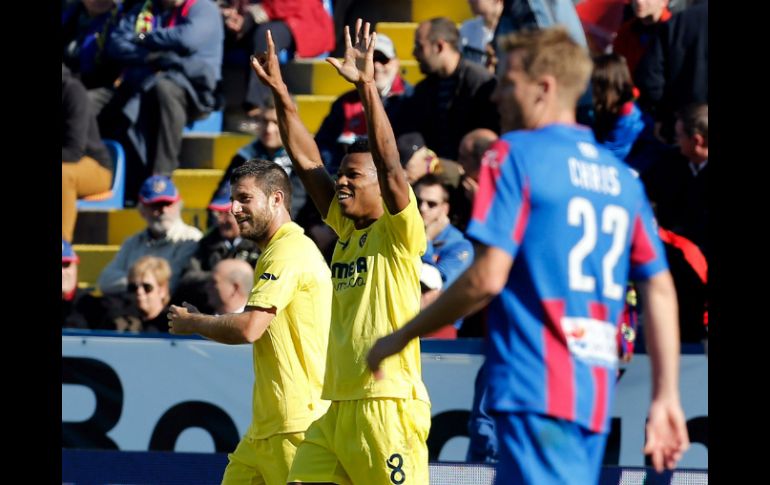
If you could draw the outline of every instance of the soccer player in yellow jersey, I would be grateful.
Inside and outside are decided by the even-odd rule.
[[[397,329],[418,312],[420,303],[420,257],[426,247],[425,229],[414,196],[401,165],[393,133],[375,85],[373,56],[376,34],[369,34],[369,23],[362,30],[360,18],[356,23],[355,46],[346,28],[346,49],[344,62],[328,59],[343,78],[355,84],[363,103],[369,136],[367,149],[356,147],[343,158],[335,183],[324,168],[317,146],[301,121],[281,76],[274,45],[268,32],[268,52],[259,58],[252,58],[252,66],[259,79],[273,91],[281,135],[294,166],[317,207],[339,238],[331,263],[333,288],[332,319],[325,379],[322,397],[333,401],[328,412],[310,426],[298,450],[289,475],[289,482],[375,485],[428,484],[428,453],[426,441],[430,425],[430,402],[422,380],[419,341],[415,340],[396,357],[386,362],[387,379],[376,381],[366,365],[366,354],[376,339]]]
[[[257,263],[253,287],[243,313],[214,316],[200,314],[191,306],[172,306],[169,313],[169,327],[172,334],[197,334],[225,344],[253,343],[254,383],[252,421],[248,431],[229,458],[222,483],[284,485],[296,450],[310,424],[325,413],[329,405],[321,396],[329,332],[332,289],[329,269],[319,250],[290,217],[291,185],[286,172],[277,164],[264,160],[250,160],[234,171],[231,180],[232,212],[238,222],[242,237],[255,241],[262,251]]]

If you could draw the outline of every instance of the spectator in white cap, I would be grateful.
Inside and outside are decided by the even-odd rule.
[[[315,139],[326,167],[331,174],[335,174],[348,146],[358,138],[367,134],[366,124],[360,98],[357,92],[354,88],[340,96],[332,105],[330,111],[316,134]],[[373,56],[375,73],[374,72],[375,83],[389,118],[393,119],[404,97],[410,96],[413,90],[412,86],[400,76],[400,64],[392,40],[385,35],[378,33]]]
[[[203,235],[196,227],[185,224],[181,217],[182,202],[178,190],[168,176],[156,175],[148,178],[142,185],[139,195],[139,213],[147,224],[147,228],[125,240],[115,258],[104,269],[99,277],[97,284],[103,294],[119,294],[125,292],[127,285],[127,277],[130,267],[141,257],[150,255],[165,259],[170,264],[172,271],[171,288],[173,292],[184,268],[197,247],[197,242]]]

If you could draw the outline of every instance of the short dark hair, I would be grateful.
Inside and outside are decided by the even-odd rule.
[[[371,152],[367,136],[358,136],[352,144],[348,145],[346,152],[347,154],[358,153],[369,153]]]
[[[284,193],[284,205],[289,213],[291,213],[291,201],[292,197],[290,180],[285,170],[279,165],[274,162],[263,159],[250,159],[234,170],[230,178],[230,182],[231,186],[235,185],[240,179],[247,177],[253,177],[266,195],[268,197],[278,190]]]
[[[708,142],[708,104],[704,103],[693,103],[679,110],[676,115],[678,119],[682,121],[684,131],[690,138],[696,134],[700,134]]]
[[[435,17],[428,20],[430,27],[428,34],[428,38],[431,42],[435,42],[442,40],[451,45],[455,51],[459,52],[459,44],[460,36],[459,31],[455,23],[447,17]]]
[[[444,202],[449,202],[449,189],[444,183],[442,178],[437,175],[432,173],[429,173],[424,175],[415,181],[412,188],[416,191],[416,190],[420,185],[429,186],[440,186],[442,190],[443,194]]]

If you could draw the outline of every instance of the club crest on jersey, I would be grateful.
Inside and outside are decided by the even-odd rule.
[[[368,234],[364,233],[359,240],[359,247],[361,247],[362,248],[366,242]]]
[[[598,158],[598,150],[593,144],[585,142],[578,142],[577,146],[583,157],[595,159]]]
[[[495,170],[499,168],[498,153],[496,149],[488,149],[484,154],[482,158],[481,164]]]

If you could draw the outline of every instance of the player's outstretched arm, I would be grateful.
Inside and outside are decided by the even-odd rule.
[[[370,33],[370,23],[366,22],[363,26],[360,18],[356,20],[354,44],[351,39],[349,27],[345,27],[346,50],[342,64],[337,58],[327,58],[328,62],[334,66],[342,77],[355,85],[361,98],[366,120],[370,148],[377,171],[383,199],[390,213],[395,214],[404,209],[409,203],[409,184],[400,162],[394,134],[389,120],[386,114],[374,80],[374,71],[373,54],[377,33]]]
[[[268,50],[264,54],[251,57],[251,66],[260,81],[271,89],[275,102],[279,128],[284,145],[297,173],[322,216],[326,216],[335,193],[335,184],[325,168],[318,148],[312,136],[302,122],[296,107],[282,78],[280,70],[280,66],[270,31],[266,32]]]
[[[500,248],[481,246],[471,266],[435,301],[404,326],[391,334],[377,340],[367,356],[368,366],[377,378],[383,378],[379,365],[384,359],[401,351],[413,339],[434,331],[457,320],[483,307],[504,288],[513,262],[511,255]]]
[[[216,316],[201,314],[191,305],[184,303],[182,307],[171,305],[167,316],[170,334],[179,335],[185,335],[198,334],[209,339],[226,344],[236,344],[253,343],[261,337],[275,316],[275,308],[269,309],[254,307],[247,307],[243,313],[229,314]]]
[[[652,386],[653,392],[646,430],[646,441],[643,453],[651,455],[653,466],[659,472],[665,468],[672,469],[681,458],[683,453],[689,446],[689,441],[685,418],[680,402],[678,384],[680,343],[676,294],[672,278],[668,271],[664,271],[639,284],[639,288],[645,319],[646,340],[652,368]]]

